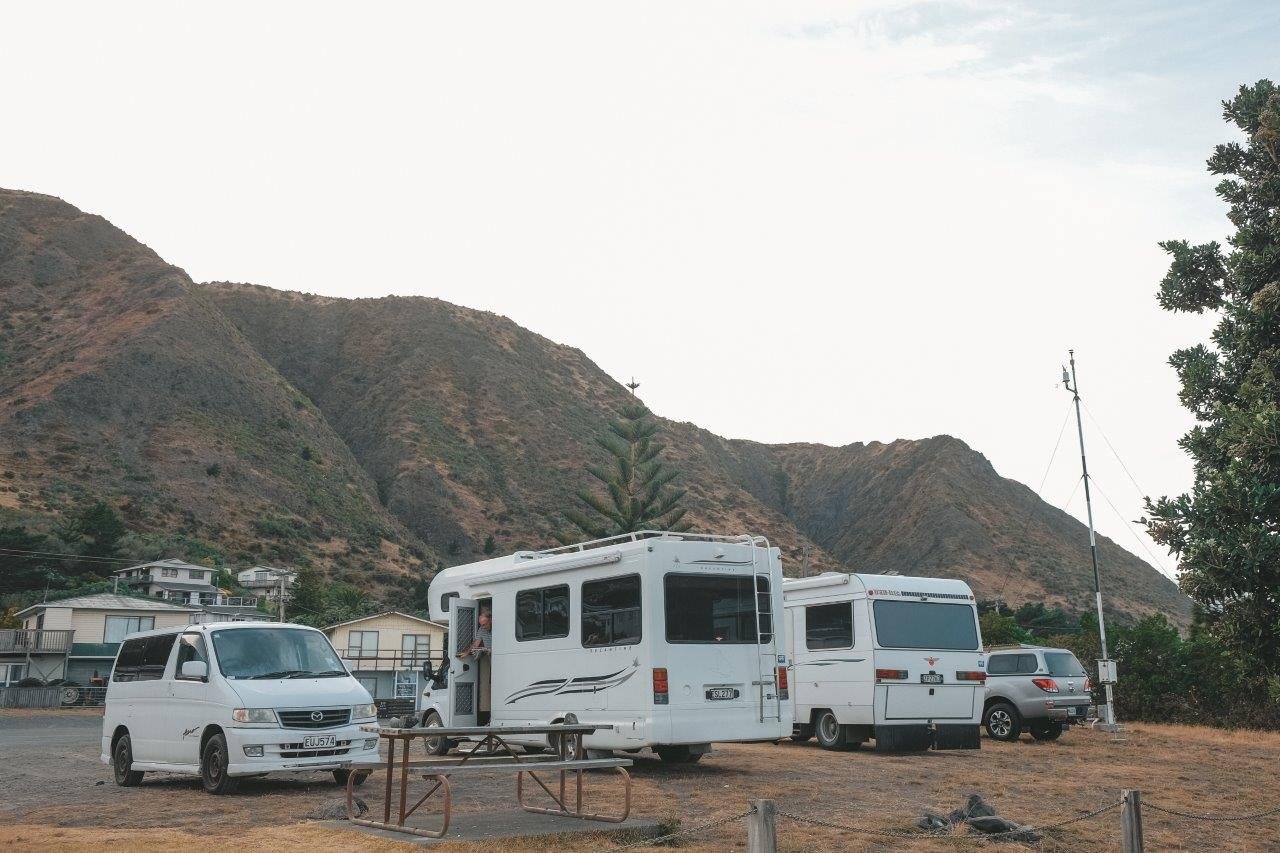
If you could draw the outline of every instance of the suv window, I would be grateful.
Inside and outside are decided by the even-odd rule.
[[[1052,676],[1061,677],[1086,677],[1087,673],[1073,653],[1064,651],[1062,652],[1045,652],[1044,656],[1047,667]]]
[[[992,655],[988,663],[988,673],[992,675],[1015,674],[1027,674],[1034,673],[1039,669],[1035,653]]]

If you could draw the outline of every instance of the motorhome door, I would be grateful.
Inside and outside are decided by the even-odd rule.
[[[451,719],[448,724],[454,727],[477,726],[478,697],[477,693],[479,665],[476,657],[459,658],[458,655],[471,647],[476,637],[478,608],[477,602],[471,599],[455,598],[450,602],[448,651],[449,657],[449,689],[451,700]]]

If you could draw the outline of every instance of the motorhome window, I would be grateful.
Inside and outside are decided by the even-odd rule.
[[[457,592],[448,592],[443,594],[442,595],[440,601],[440,607],[443,613],[448,613],[450,608],[450,599],[457,598],[461,595]]]
[[[977,625],[973,607],[969,605],[880,599],[874,602],[873,608],[876,634],[881,647],[892,648],[965,650],[975,650],[979,648]]]
[[[756,644],[756,585],[752,576],[701,575],[672,573],[665,576],[666,639],[669,644]]]
[[[136,680],[156,680],[162,678],[177,636],[176,634],[166,634],[147,638],[143,653],[141,665]]]
[[[808,650],[850,649],[853,645],[853,622],[852,601],[832,604],[805,606],[806,646]]]
[[[203,637],[197,633],[181,634],[179,641],[178,655],[175,665],[175,678],[183,679],[181,672],[183,664],[190,661],[196,661],[208,664],[208,660]]]
[[[583,647],[603,647],[635,644],[641,640],[641,584],[639,574],[584,582],[581,588],[581,634]]]
[[[292,628],[230,628],[212,631],[212,644],[220,671],[228,678],[237,679],[300,678],[305,677],[346,677],[348,673],[324,635],[316,631]]]
[[[121,648],[113,672],[112,681],[123,682],[136,680],[141,665],[146,643],[146,639],[141,638],[124,642]]]
[[[1075,656],[1069,652],[1046,652],[1044,655],[1045,661],[1051,675],[1057,677],[1073,677],[1084,678],[1087,674],[1083,667]]]
[[[518,591],[515,601],[515,634],[517,641],[525,641],[569,637],[569,589],[567,585],[556,586]]]
[[[152,630],[154,626],[154,616],[141,617],[105,616],[104,643],[120,643],[129,635],[143,631]]]

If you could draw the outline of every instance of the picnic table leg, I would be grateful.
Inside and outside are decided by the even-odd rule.
[[[406,818],[405,810],[406,806],[408,777],[409,777],[408,763],[410,748],[411,738],[402,740],[401,777],[399,811],[399,824],[403,826]]]
[[[384,823],[390,823],[391,803],[391,795],[393,783],[393,770],[395,761],[396,745],[396,740],[393,738],[387,738],[389,751],[385,787],[384,810]]]

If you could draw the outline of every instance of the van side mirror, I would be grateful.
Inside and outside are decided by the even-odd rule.
[[[208,675],[208,666],[206,662],[193,660],[184,662],[181,668],[180,674],[182,678],[194,680],[206,680]]]

